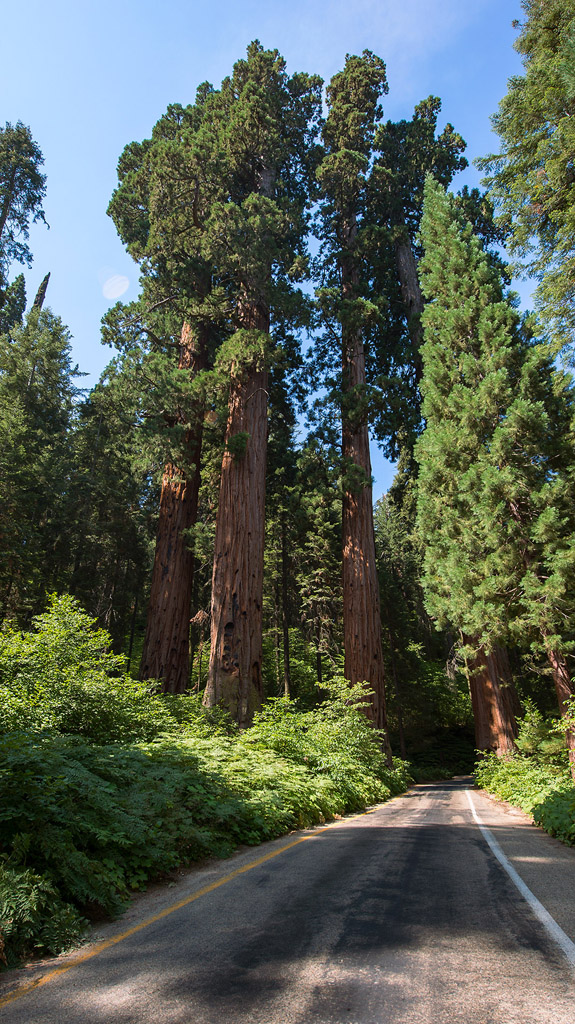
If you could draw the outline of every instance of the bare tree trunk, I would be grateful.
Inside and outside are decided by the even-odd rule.
[[[50,271],[42,281],[35,297],[32,307],[34,309],[41,310],[46,297],[47,289],[50,277]]]
[[[318,687],[322,688],[323,680],[323,668],[322,661],[321,638],[321,627],[319,619],[319,612],[316,624],[316,671]]]
[[[248,726],[262,699],[262,614],[267,426],[268,370],[254,366],[232,370],[225,449],[222,464],[214,552],[212,590],[210,666],[204,700],[205,706],[223,705],[242,728]],[[255,305],[243,312],[243,327],[269,333],[269,312]]]
[[[515,750],[515,739],[517,735],[517,725],[513,708],[517,700],[509,670],[506,648],[496,647],[489,656],[481,647],[476,656],[467,663],[468,676],[474,717],[476,749],[486,751],[495,751],[499,757]]]
[[[403,300],[406,310],[407,324],[410,337],[414,350],[413,355],[417,382],[421,381],[422,371],[422,362],[420,352],[423,341],[423,330],[421,319],[424,307],[424,302],[418,278],[417,264],[405,222],[396,225],[397,233],[395,245],[396,266]]]
[[[560,713],[563,717],[568,710],[567,703],[574,693],[574,687],[565,657],[560,653],[551,649],[547,654],[552,671]],[[575,733],[569,729],[566,733],[566,740],[572,777],[575,783]]]
[[[197,408],[194,412],[194,424],[185,436],[186,454],[186,468],[180,468],[170,462],[166,465],[162,481],[158,527],[145,639],[140,668],[140,678],[161,679],[163,692],[183,693],[189,685],[190,608],[193,582],[193,554],[185,534],[196,522],[200,479],[200,463],[203,428],[203,409]],[[181,338],[179,368],[189,368],[192,375],[205,368],[207,360],[204,338],[200,336],[196,339],[189,324],[184,322]]]
[[[342,445],[344,481],[342,511],[342,558],[345,677],[353,684],[364,681],[370,682],[373,694],[367,713],[377,728],[387,731],[383,747],[391,764],[391,753],[387,729],[379,590],[376,563],[372,492],[372,481],[367,412],[364,407],[365,357],[361,328],[346,322],[342,326]],[[358,295],[359,273],[356,261],[352,253],[342,259],[342,299],[351,303]],[[353,248],[357,232],[356,218],[351,216],[346,226],[344,244],[349,252]]]

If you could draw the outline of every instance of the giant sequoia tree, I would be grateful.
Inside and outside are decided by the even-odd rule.
[[[212,590],[211,656],[205,703],[211,705],[222,702],[242,726],[248,724],[262,697],[262,605],[267,427],[268,372],[273,345],[269,330],[273,320],[281,322],[286,317],[291,280],[301,275],[305,250],[305,233],[313,148],[321,102],[320,79],[302,74],[287,76],[284,62],[277,51],[265,51],[257,41],[248,47],[247,59],[236,62],[232,76],[224,81],[210,108],[222,191],[221,200],[213,204],[208,245],[214,262],[227,279],[231,303],[230,318],[234,331],[219,354],[219,366],[226,367],[230,378],[228,416],[216,528]]]
[[[572,691],[569,663],[574,649],[572,592],[569,582],[575,551],[573,541],[572,400],[566,376],[555,370],[548,349],[529,340],[511,303],[503,295],[500,279],[472,230],[457,213],[453,199],[429,179],[421,234],[426,249],[422,281],[426,297],[423,393],[426,429],[416,447],[420,466],[419,528],[426,545],[424,585],[431,614],[459,628],[467,641],[474,669],[489,667],[489,658],[495,656],[496,675],[506,674],[496,660],[500,642],[512,641],[544,653],[551,668],[561,712]],[[494,710],[507,734],[512,733],[512,722],[504,723],[509,689],[504,687]]]
[[[342,477],[343,481],[342,542],[343,608],[345,674],[352,684],[366,680],[374,690],[370,713],[377,728],[386,728],[384,673],[381,634],[381,622],[373,521],[371,465],[369,447],[368,405],[365,368],[365,325],[371,314],[365,268],[364,237],[367,233],[365,213],[366,186],[376,125],[381,113],[379,98],[388,88],[383,60],[366,50],[362,56],[347,56],[344,70],[333,76],[327,91],[328,115],[324,129],[325,155],[317,174],[324,194],[320,227],[323,246],[322,287],[318,293],[322,318],[332,336],[338,337],[341,364]]]
[[[141,368],[141,381],[149,384],[142,402],[148,437],[155,433],[157,454],[163,466],[156,543],[141,669],[142,678],[158,678],[167,692],[183,692],[189,684],[189,629],[194,559],[189,533],[196,521],[199,489],[204,410],[202,374],[208,368],[219,319],[212,288],[213,272],[202,255],[202,242],[212,194],[198,156],[198,135],[202,122],[204,103],[212,89],[202,86],[194,106],[172,105],[154,127],[151,139],[127,146],[118,164],[119,185],[108,208],[129,251],[142,267],[142,295],[136,309],[114,310],[105,323],[105,338],[136,356]]]

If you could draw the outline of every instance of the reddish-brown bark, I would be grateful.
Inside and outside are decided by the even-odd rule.
[[[344,480],[342,510],[342,562],[345,677],[353,684],[364,681],[369,682],[373,691],[368,713],[377,728],[387,730],[379,589],[376,565],[372,494],[372,481],[367,412],[364,406],[365,370],[365,356],[361,328],[344,323],[342,330],[342,445]],[[352,254],[342,259],[342,299],[352,302],[358,293],[359,270]],[[357,232],[355,216],[351,217],[346,227],[344,244],[349,253],[353,248]],[[387,738],[385,744],[386,754],[392,756]]]
[[[486,751],[495,751],[500,757],[514,750],[517,733],[516,715],[518,710],[518,702],[512,678],[506,649],[498,646],[489,655],[481,647],[474,658],[469,661],[467,666],[474,718],[476,749]]]
[[[253,366],[232,368],[225,450],[222,461],[219,501],[216,528],[212,585],[210,666],[204,700],[206,706],[223,705],[242,728],[250,724],[254,712],[262,703],[262,615],[267,427],[268,370]],[[269,333],[269,312],[255,304],[242,310],[242,327]]]
[[[196,522],[200,479],[200,463],[203,427],[203,408],[194,409],[193,424],[185,436],[186,459],[184,467],[178,467],[171,462],[167,463],[163,474],[155,553],[145,638],[140,669],[140,678],[161,679],[163,692],[183,693],[189,685],[189,656],[190,612],[193,578],[193,553],[185,534]],[[196,338],[189,324],[184,323],[181,336],[179,367],[189,369],[192,376],[206,367],[207,360],[204,340],[199,334]]]
[[[549,650],[547,656],[552,669],[554,683],[560,712],[563,717],[568,710],[567,701],[574,695],[574,687],[565,657],[557,651]],[[566,744],[568,751],[572,777],[575,783],[575,733],[569,729],[566,733]]]

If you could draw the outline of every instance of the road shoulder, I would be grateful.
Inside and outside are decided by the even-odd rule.
[[[528,887],[571,940],[575,942],[575,848],[566,846],[534,824],[529,815],[517,808],[493,797],[482,790],[473,789],[473,800],[482,823],[491,833],[512,865]]]

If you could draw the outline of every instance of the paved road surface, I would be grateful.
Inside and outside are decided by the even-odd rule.
[[[185,875],[181,883],[146,896],[119,922],[98,931],[107,942],[134,928],[133,934],[74,964],[74,957],[5,977],[5,991],[23,978],[43,983],[1,1007],[0,1019],[8,1024],[313,1024],[575,1024],[575,973],[491,852],[472,815],[466,793],[470,780],[456,781],[422,786],[366,815],[285,838]],[[519,812],[510,812],[474,792],[476,810],[526,882],[575,942],[575,853],[533,828]],[[169,906],[185,899],[189,902],[170,913]],[[49,978],[55,966],[66,970]]]

